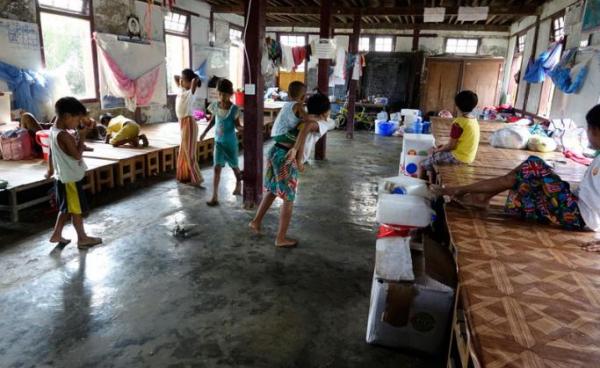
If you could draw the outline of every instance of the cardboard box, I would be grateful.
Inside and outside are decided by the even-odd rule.
[[[380,345],[395,348],[408,348],[432,354],[441,352],[444,348],[448,337],[454,302],[454,297],[456,286],[456,273],[452,257],[449,251],[433,244],[426,244],[424,253],[418,252],[413,252],[413,270],[415,277],[415,281],[411,283],[392,283],[379,280],[374,275],[373,280],[366,338],[367,343]]]
[[[380,280],[390,282],[414,281],[414,277],[409,237],[386,237],[377,240],[376,245],[375,272],[375,277]]]

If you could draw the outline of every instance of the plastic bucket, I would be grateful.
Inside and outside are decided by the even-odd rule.
[[[396,129],[396,125],[392,122],[384,121],[377,120],[375,123],[375,134],[383,136],[392,136]]]
[[[36,132],[36,143],[42,147],[43,155],[44,160],[48,161],[49,157],[50,132],[49,130],[41,130]]]
[[[244,92],[235,92],[234,95],[234,103],[238,106],[244,106]]]

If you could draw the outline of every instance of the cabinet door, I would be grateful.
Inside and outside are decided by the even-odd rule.
[[[423,107],[424,113],[431,111],[439,112],[441,110],[448,110],[454,113],[455,111],[454,98],[460,85],[461,61],[451,61],[429,60],[427,63],[427,71],[425,85],[425,95]]]
[[[501,74],[503,61],[497,60],[465,60],[463,77],[462,90],[470,90],[477,93],[479,102],[477,107],[482,108],[488,106],[496,106],[498,101],[498,95],[499,79]]]

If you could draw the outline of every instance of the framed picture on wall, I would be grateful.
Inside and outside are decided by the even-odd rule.
[[[596,30],[600,28],[600,0],[587,0],[585,6],[583,15],[582,26],[582,32],[587,32]]]

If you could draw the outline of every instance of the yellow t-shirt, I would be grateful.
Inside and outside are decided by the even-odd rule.
[[[118,116],[114,117],[110,120],[110,121],[106,129],[107,129],[107,133],[115,134],[119,132],[123,127],[124,123],[132,123],[136,125],[137,125],[134,121],[121,115]]]
[[[478,121],[474,118],[464,117],[458,117],[454,120],[454,124],[457,124],[462,129],[462,133],[458,139],[457,147],[452,152],[453,156],[458,160],[464,163],[471,163],[475,160],[480,138],[480,130]]]
[[[111,119],[107,127],[107,133],[113,135],[109,143],[114,144],[124,140],[135,139],[139,134],[140,130],[140,126],[134,121],[121,115],[119,115]]]

